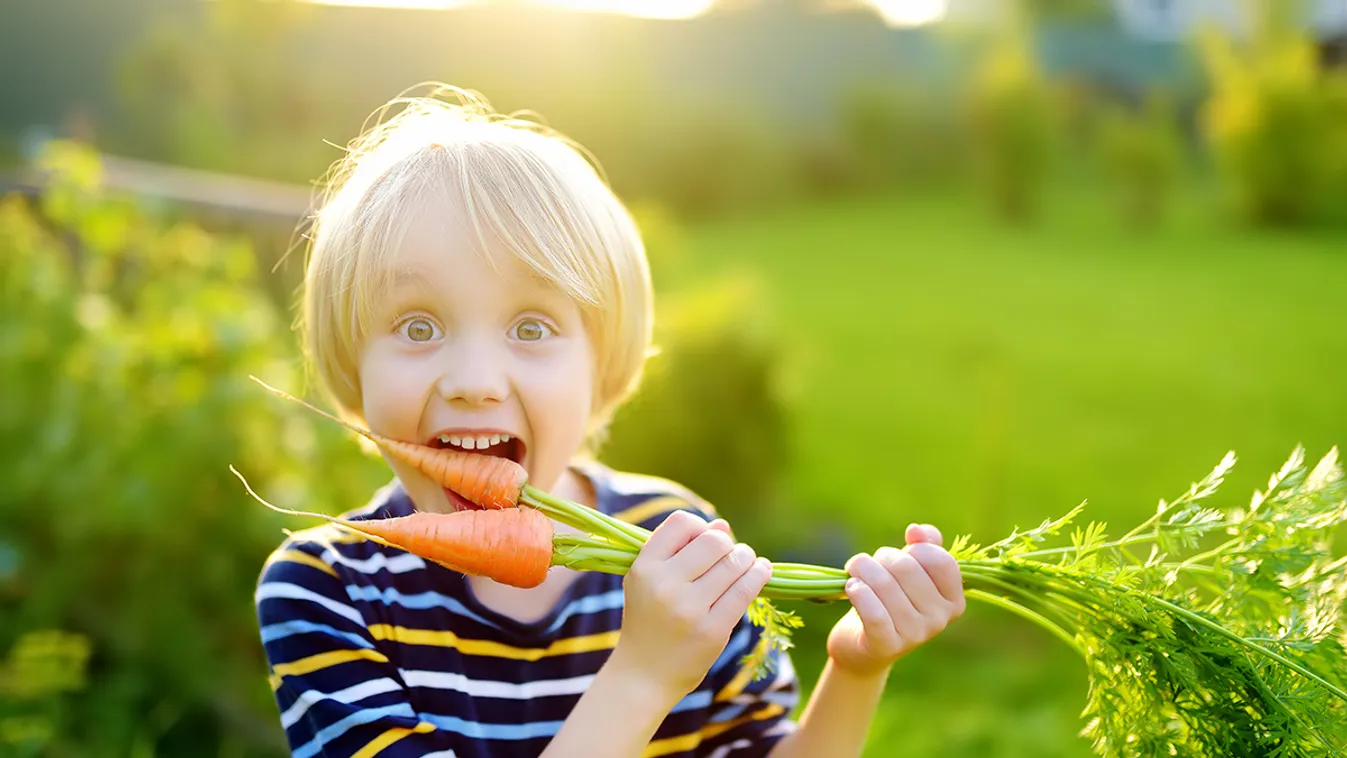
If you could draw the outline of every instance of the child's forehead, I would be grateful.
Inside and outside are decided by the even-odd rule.
[[[448,277],[492,277],[512,286],[554,289],[557,282],[530,263],[520,251],[513,248],[480,222],[467,219],[460,213],[431,211],[417,214],[407,221],[404,231],[380,258],[379,273],[390,287],[403,286],[423,286]]]

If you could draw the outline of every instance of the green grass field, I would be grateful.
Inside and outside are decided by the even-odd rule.
[[[1178,495],[1233,448],[1241,459],[1218,502],[1243,504],[1300,442],[1314,459],[1347,440],[1347,239],[1243,230],[1190,210],[1156,232],[1134,233],[1112,221],[1100,199],[1063,197],[1039,225],[1014,230],[989,222],[980,208],[946,199],[874,199],[694,228],[683,246],[689,267],[714,275],[743,269],[761,279],[773,328],[786,346],[781,372],[792,403],[791,517],[803,538],[812,529],[841,524],[864,550],[902,539],[903,526],[917,519],[988,542],[1089,500],[1089,515],[1124,531],[1151,513],[1159,498]],[[992,609],[974,607],[957,628],[897,666],[871,742],[873,756],[1085,756],[1088,747],[1075,737],[1085,688],[1084,668],[1049,637]],[[802,649],[798,655],[806,685],[817,675],[818,652]],[[835,612],[806,616],[820,635]]]

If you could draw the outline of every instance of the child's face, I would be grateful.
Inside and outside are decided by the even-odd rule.
[[[393,260],[394,284],[380,298],[361,358],[360,373],[365,419],[373,431],[390,437],[442,447],[488,444],[487,452],[515,458],[526,468],[531,484],[547,491],[555,487],[584,439],[594,391],[594,360],[578,304],[534,275],[531,269],[507,250],[491,250],[495,266],[471,247],[474,239],[460,212],[438,215],[424,214],[414,222]],[[447,511],[469,507],[467,503],[418,472],[392,459],[389,463],[420,510]]]

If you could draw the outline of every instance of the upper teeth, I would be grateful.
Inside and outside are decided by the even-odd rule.
[[[512,437],[507,434],[498,434],[460,437],[456,435],[443,434],[438,437],[440,441],[456,447],[461,447],[466,450],[483,449],[502,442],[508,442]]]

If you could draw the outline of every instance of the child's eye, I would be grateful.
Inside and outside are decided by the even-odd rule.
[[[521,341],[539,341],[552,334],[552,329],[544,323],[536,319],[526,319],[517,323],[513,331],[515,338]]]
[[[431,341],[439,336],[439,332],[435,324],[429,319],[422,317],[415,317],[402,322],[398,328],[399,332],[412,342],[422,343]]]

